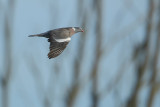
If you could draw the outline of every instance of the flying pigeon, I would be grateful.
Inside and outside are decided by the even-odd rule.
[[[33,35],[29,35],[29,37],[44,37],[48,38],[48,42],[50,42],[50,48],[49,46],[50,52],[48,53],[48,57],[49,59],[54,58],[61,54],[71,40],[71,36],[75,34],[76,33],[80,32],[84,32],[82,28],[78,27],[67,27],[65,28],[60,28],[48,31],[44,33]]]

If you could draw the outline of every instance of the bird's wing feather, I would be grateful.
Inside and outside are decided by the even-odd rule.
[[[48,54],[48,58],[50,59],[56,57],[61,54],[66,47],[68,45],[69,41],[63,42],[58,42],[53,38],[52,37],[48,39],[48,42],[50,42],[50,52]]]

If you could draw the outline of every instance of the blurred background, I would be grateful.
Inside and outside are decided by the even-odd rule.
[[[0,82],[0,107],[160,107],[160,0],[0,0]],[[48,59],[47,55],[49,51],[49,44],[46,38],[29,38],[28,35],[40,33],[56,28],[67,27],[77,27],[75,26],[82,27],[86,31],[83,33],[79,33],[73,36],[71,41],[63,53],[55,59]]]

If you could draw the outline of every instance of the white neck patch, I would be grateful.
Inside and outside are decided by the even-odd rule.
[[[73,27],[72,28],[75,32],[75,28]]]
[[[68,42],[72,39],[69,37],[68,37],[64,39],[54,39],[58,42]]]

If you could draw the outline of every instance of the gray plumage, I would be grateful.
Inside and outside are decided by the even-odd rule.
[[[33,35],[28,36],[31,37],[44,37],[48,38],[48,42],[50,42],[50,48],[49,46],[50,52],[48,53],[48,57],[49,59],[54,58],[61,54],[66,47],[70,41],[71,40],[71,36],[75,34],[75,33],[82,32],[84,31],[80,28],[78,27],[67,27],[65,28],[61,28],[48,31],[44,33]]]

